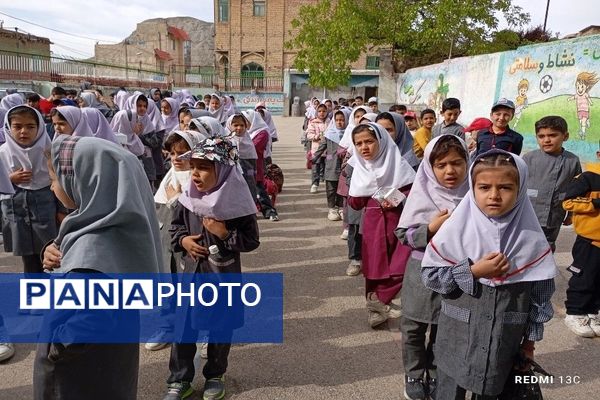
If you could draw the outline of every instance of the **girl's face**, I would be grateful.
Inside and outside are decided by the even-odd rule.
[[[425,114],[422,118],[422,123],[425,128],[430,129],[435,125],[436,119],[436,118],[434,114]]]
[[[189,126],[192,119],[192,116],[188,114],[185,114],[180,122],[180,126],[182,130],[190,129],[189,128]],[[181,127],[181,122],[183,122],[183,127]]]
[[[184,111],[179,113],[179,129],[181,130],[185,130],[185,120],[186,112]]]
[[[333,103],[330,101],[326,101],[325,104],[328,110],[331,111],[333,108]]]
[[[354,135],[353,138],[354,144],[357,151],[361,156],[364,159],[368,161],[373,160],[376,156],[378,152],[379,148],[379,143],[374,136],[370,131],[366,129]]]
[[[318,107],[319,103],[320,104],[319,100],[315,99],[314,101],[313,99],[313,105],[314,107]]]
[[[220,101],[216,98],[211,98],[209,105],[210,108],[214,110],[217,110],[220,106],[221,105]]]
[[[335,121],[335,125],[337,129],[343,129],[345,126],[345,118],[343,114],[341,113],[336,113],[334,121]]]
[[[190,160],[181,160],[177,158],[190,150],[186,144],[182,142],[176,142],[171,148],[169,153],[171,164],[176,171],[190,171]]]
[[[217,182],[217,177],[215,164],[209,160],[199,159],[191,159],[190,162],[192,174],[192,182],[196,188],[200,192],[206,192],[212,189],[216,186]]]
[[[439,184],[448,189],[456,189],[464,180],[467,173],[467,164],[465,159],[455,150],[451,150],[449,153],[435,160],[432,166],[435,177]]]
[[[583,95],[586,91],[586,85],[584,82],[578,81],[576,83],[576,90],[578,95]]]
[[[50,159],[47,160],[49,175],[51,183],[50,188],[56,197],[67,209],[71,209],[73,210],[78,208],[77,204],[76,204],[64,190],[60,184],[57,177],[55,172],[54,167]]]
[[[327,110],[326,107],[319,107],[317,111],[317,118],[323,120],[325,120],[327,114]]]
[[[169,102],[163,100],[161,103],[161,111],[163,115],[167,116],[171,114],[172,110],[172,109]]]
[[[394,140],[396,139],[397,133],[393,122],[387,119],[381,119],[377,121],[378,124],[385,128],[385,129],[389,134],[393,141]]]
[[[136,103],[136,111],[137,115],[141,117],[145,115],[147,111],[148,107],[148,103],[140,100],[139,99]]]
[[[244,121],[240,121],[239,119],[234,119],[236,120],[233,120],[231,125],[232,129],[236,136],[240,137],[244,136],[245,133],[247,129],[247,127]]]
[[[354,124],[357,125],[358,125],[361,119],[366,113],[366,111],[362,109],[358,109],[360,110],[355,111],[354,116]]]
[[[54,129],[56,133],[61,134],[72,135],[73,133],[73,129],[67,121],[63,119],[57,114],[56,114],[52,116],[52,121]]]
[[[34,142],[37,136],[38,128],[38,120],[29,115],[23,114],[16,114],[11,117],[10,122],[11,135],[18,144],[25,147],[31,146]]]
[[[500,166],[502,167],[488,168],[481,171],[475,176],[473,191],[476,203],[480,210],[489,217],[499,217],[504,215],[510,211],[516,203],[519,187],[517,180],[515,178],[515,172],[514,167],[508,166]]]

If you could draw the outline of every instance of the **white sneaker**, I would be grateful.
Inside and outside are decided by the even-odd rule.
[[[360,274],[361,270],[361,261],[359,260],[351,260],[346,270],[346,275],[349,276],[356,276]]]
[[[313,184],[310,189],[310,193],[314,193],[313,194],[318,192],[318,185]]]
[[[590,318],[586,315],[566,315],[564,322],[567,327],[574,333],[579,336],[589,338],[595,337],[596,335],[594,331],[590,326]]]
[[[8,360],[9,359],[13,356],[15,352],[14,345],[11,343],[0,343],[0,361]]]
[[[169,343],[165,341],[166,332],[165,332],[161,330],[161,331],[156,332],[153,336],[149,338],[149,342],[145,343],[145,349],[151,351],[157,351],[169,346]]]
[[[341,239],[344,240],[348,240],[348,233],[349,233],[348,229],[344,229],[341,235],[340,236]]]
[[[588,314],[588,316],[590,320],[590,327],[594,332],[596,336],[600,336],[600,314]]]
[[[337,209],[333,208],[331,209],[330,209],[328,213],[327,218],[330,221],[340,221],[341,219],[341,218]]]
[[[202,343],[198,343],[200,357],[203,359],[208,359],[208,343],[204,342]]]

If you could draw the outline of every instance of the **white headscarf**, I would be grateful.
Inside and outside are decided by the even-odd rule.
[[[253,110],[247,110],[242,112],[242,113],[250,123],[249,134],[252,139],[260,132],[264,130],[268,132],[268,126],[262,117],[259,113]]]
[[[497,149],[479,155],[474,161],[469,170],[469,182],[470,190],[430,242],[426,249],[422,263],[425,267],[448,267],[468,258],[476,262],[486,255],[493,252],[502,252],[510,261],[510,269],[506,277],[491,279],[479,278],[482,284],[492,286],[527,281],[536,281],[550,279],[557,275],[557,269],[551,250],[527,195],[527,165],[519,156]],[[472,172],[479,159],[499,153],[514,160],[519,173],[519,193],[514,207],[506,214],[500,217],[488,217],[478,208],[473,192]]]
[[[338,110],[334,110],[330,123],[325,132],[324,135],[325,138],[339,144],[345,132],[345,128],[348,124],[349,116],[351,114],[351,110],[348,108],[342,108]],[[345,125],[342,129],[336,128],[335,117],[338,113],[342,113],[344,117],[345,121]]]
[[[127,110],[123,110],[116,113],[111,121],[110,126],[115,133],[120,133],[126,135],[127,139],[127,147],[135,156],[141,156],[145,151],[144,146],[139,137],[134,131],[133,129],[138,120],[138,118],[136,111]],[[139,118],[144,127],[144,131],[141,133],[151,132],[154,128],[147,115],[143,117]],[[131,120],[129,117],[131,114]]]
[[[278,136],[277,129],[274,123],[272,118],[272,114],[265,108],[263,108],[264,117],[263,118],[268,127],[269,133],[272,141],[276,141],[278,140]]]
[[[453,189],[446,188],[440,184],[435,176],[430,159],[431,154],[435,146],[443,138],[447,138],[443,140],[457,140],[463,148],[468,161],[468,150],[465,142],[457,136],[451,135],[443,135],[435,138],[430,141],[425,148],[423,160],[418,169],[409,195],[407,199],[401,216],[399,222],[398,227],[408,228],[421,224],[428,224],[441,210],[445,209],[452,212],[457,206],[468,191],[468,180],[466,174],[464,180],[460,185]]]
[[[124,110],[128,109],[127,105],[128,99],[133,95],[123,90],[119,90],[115,96],[114,101],[117,106],[119,110]]]
[[[100,110],[95,108],[87,107],[81,109],[87,120],[89,126],[92,131],[94,137],[101,138],[110,141],[114,143],[119,143],[119,142],[114,132],[110,126],[108,122]]]
[[[412,183],[415,177],[414,169],[403,159],[397,147],[385,129],[376,123],[359,124],[369,127],[379,144],[379,148],[377,153],[371,161],[364,160],[357,150],[347,162],[354,168],[349,190],[349,195],[355,197],[370,197],[380,188],[401,188]]]
[[[190,123],[191,126],[192,122],[198,129],[201,129],[199,125],[204,128],[208,132],[209,136],[226,136],[227,133],[225,129],[219,122],[219,121],[212,117],[206,116],[200,116],[202,117],[193,118]]]
[[[30,182],[15,185],[25,189],[32,190],[36,190],[50,186],[50,179],[47,164],[47,159],[44,153],[50,151],[51,141],[46,131],[42,115],[35,109],[25,105],[21,105],[12,108],[6,113],[3,124],[6,132],[7,132],[5,145],[0,146],[0,159],[4,167],[9,174],[17,170],[22,169],[32,172],[32,178]],[[38,122],[38,128],[36,137],[33,143],[28,147],[23,147],[17,143],[10,132],[10,125],[8,117],[11,111],[21,107],[26,108],[34,111],[37,116]]]
[[[171,199],[168,199],[166,191],[167,184],[175,188],[179,186],[182,190],[189,185],[191,178],[191,171],[175,171],[175,167],[171,167],[162,180],[158,189],[154,197],[154,201],[159,204],[167,204],[172,202],[180,196],[178,195]],[[183,138],[187,143],[191,150],[202,141],[204,140],[209,136],[196,131],[181,131],[177,130],[170,133],[169,136],[173,135],[177,135]]]
[[[63,106],[56,108],[56,111],[62,115],[73,130],[72,136],[89,137],[93,136],[92,131],[88,123],[86,115],[82,113],[81,109],[77,107],[71,106]]]
[[[351,133],[355,126],[356,128],[356,124],[354,121],[354,116],[356,111],[360,109],[366,112],[364,114],[372,112],[370,108],[366,106],[360,106],[353,109],[349,117],[348,123],[343,136],[339,144],[341,146],[346,149],[352,154],[353,148],[353,143]]]
[[[151,190],[142,166],[139,160],[121,147],[107,141],[91,137],[76,137],[61,134],[52,144],[52,160],[58,180],[66,193],[79,207],[64,219],[55,242],[60,248],[62,255],[60,268],[56,269],[56,273],[65,273],[77,268],[93,269],[106,273],[157,273],[161,271],[162,254],[158,222]]]
[[[219,100],[220,104],[219,108],[213,110],[208,104],[208,110],[212,117],[219,121],[219,123],[224,124],[226,123],[227,119],[231,113],[231,109],[230,104],[225,97],[222,97],[215,93],[211,94],[211,98],[216,98]]]
[[[4,118],[7,113],[11,108],[24,104],[24,101],[20,94],[14,93],[3,97],[0,101],[0,121],[2,121],[2,126],[0,126],[0,144],[6,142],[5,136],[7,133],[10,134],[10,130],[4,131]]]
[[[232,122],[234,117],[239,116],[243,118],[249,126],[250,124],[246,118],[243,114],[236,114],[229,117],[226,124],[226,128],[231,132],[231,138],[237,145],[240,159],[252,159],[256,160],[257,156],[256,149],[249,134],[248,128],[242,137],[238,136],[233,132]]]
[[[171,113],[167,115],[161,113],[161,117],[163,122],[164,128],[166,132],[171,132],[179,128],[179,117],[178,112],[180,107],[180,103],[176,99],[168,97],[161,100],[168,102],[171,108]]]

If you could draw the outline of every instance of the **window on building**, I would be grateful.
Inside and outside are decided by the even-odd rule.
[[[240,83],[241,88],[244,89],[262,88],[263,86],[264,70],[262,66],[254,62],[250,62],[252,63],[246,64],[242,67]]]
[[[173,38],[171,41],[172,45],[172,50],[176,50],[176,42]]]
[[[229,18],[229,0],[218,0],[218,18],[219,22],[228,22]]]
[[[262,17],[266,15],[266,1],[264,0],[254,0],[253,3],[253,15]]]
[[[380,60],[379,56],[367,56],[366,69],[379,69],[379,66]]]

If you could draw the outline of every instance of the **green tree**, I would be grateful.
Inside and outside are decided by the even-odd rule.
[[[510,27],[523,27],[529,20],[529,15],[509,0],[322,0],[315,4],[302,6],[297,18],[292,21],[294,39],[286,43],[286,47],[297,51],[294,67],[302,71],[308,71],[310,84],[315,87],[334,88],[349,83],[351,66],[366,50],[376,48],[392,48],[396,70],[401,72],[409,68],[441,61],[450,53],[459,55],[476,45],[490,40],[499,23],[498,16],[504,16]]]

